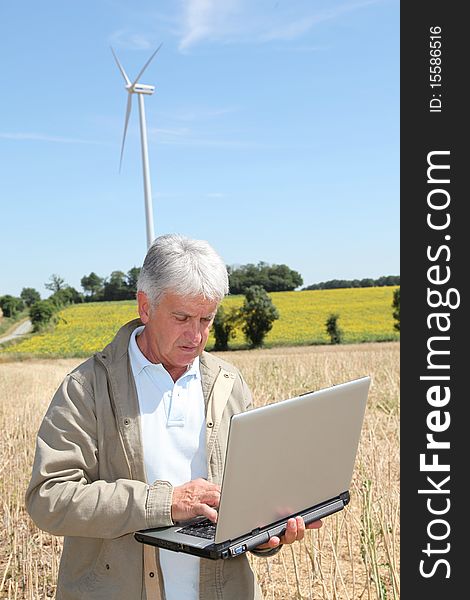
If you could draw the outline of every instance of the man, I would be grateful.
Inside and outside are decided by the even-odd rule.
[[[207,242],[166,234],[156,239],[149,249],[139,277],[137,299],[140,318],[123,326],[108,346],[68,374],[53,399],[39,430],[31,480],[25,497],[28,512],[39,527],[64,539],[56,596],[59,600],[137,600],[141,599],[190,600],[250,600],[262,597],[246,556],[224,561],[213,561],[154,548],[137,542],[132,535],[138,529],[173,525],[177,521],[203,515],[216,522],[230,416],[251,407],[252,399],[246,383],[237,368],[203,351],[218,307],[229,288],[225,263]],[[253,553],[265,556],[275,553],[283,544],[302,539],[306,528],[301,517],[290,520],[283,538],[274,537]],[[320,527],[320,521],[308,527]],[[277,438],[265,443],[278,443]]]

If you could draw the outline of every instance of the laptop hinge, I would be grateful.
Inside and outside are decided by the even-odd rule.
[[[347,492],[344,492],[339,496],[342,501],[343,501],[344,505],[346,505],[349,503],[350,499],[350,495],[349,491],[345,491]]]

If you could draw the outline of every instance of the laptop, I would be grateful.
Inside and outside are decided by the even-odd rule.
[[[266,542],[274,535],[281,536],[285,530],[288,518],[301,514],[307,524],[342,510],[350,500],[349,488],[351,483],[371,379],[367,376],[304,394],[235,415],[231,417],[217,523],[213,523],[203,516],[168,527],[148,529],[135,532],[134,536],[137,541],[158,547],[210,559],[227,559],[238,556]]]

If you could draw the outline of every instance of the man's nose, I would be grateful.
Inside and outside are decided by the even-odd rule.
[[[198,321],[194,320],[189,323],[186,331],[188,338],[191,342],[195,344],[199,344],[202,340],[202,336],[200,328]]]

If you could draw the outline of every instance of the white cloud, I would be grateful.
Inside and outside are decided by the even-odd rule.
[[[169,146],[216,148],[233,149],[247,149],[270,150],[278,148],[286,148],[284,144],[277,145],[270,143],[265,143],[257,141],[218,137],[210,137],[210,135],[205,135],[189,129],[173,130],[157,129],[151,128],[148,132],[148,138],[153,143]]]
[[[322,22],[333,20],[345,14],[359,9],[372,4],[375,4],[381,0],[360,0],[357,2],[348,2],[324,9],[318,10],[317,12],[308,14],[301,17],[278,24],[260,34],[260,41],[283,40],[290,40],[299,38],[310,30],[316,25]]]
[[[5,139],[23,141],[38,141],[69,144],[102,144],[102,142],[92,140],[88,140],[49,135],[40,133],[30,132],[16,132],[12,133],[0,132],[0,138]]]
[[[150,127],[148,130],[148,135],[157,140],[160,136],[167,138],[179,138],[184,137],[190,134],[190,130],[186,128],[154,128]]]
[[[133,33],[123,28],[112,33],[109,37],[109,41],[110,45],[125,49],[134,50],[146,50],[153,49],[155,42],[155,34],[146,33]]]
[[[185,108],[173,110],[171,114],[161,115],[174,120],[186,122],[197,122],[210,120],[225,116],[239,111],[240,109],[230,106],[225,107],[216,108],[206,107],[197,107]]]
[[[255,42],[260,43],[278,40],[285,41],[299,39],[319,23],[337,18],[345,14],[379,2],[384,0],[360,0],[335,3],[331,0],[322,1],[313,3],[312,0],[286,3],[274,2],[249,2],[245,0],[183,0],[182,31],[179,46],[180,51],[187,51],[191,46],[203,41],[242,42]]]
[[[233,19],[237,14],[241,8],[241,4],[240,0],[186,0],[184,4],[183,15],[183,35],[179,45],[180,50],[185,50],[196,43],[205,39],[216,39],[229,33],[232,27]]]
[[[178,47],[181,52],[186,52],[191,48],[201,42],[237,43],[264,43],[277,40],[288,41],[299,39],[320,23],[338,18],[343,15],[387,0],[298,0],[293,1],[259,0],[181,0],[172,4],[167,13],[148,11],[142,13],[133,7],[129,14],[130,26],[114,31],[108,38],[110,44],[117,47],[132,50],[149,50],[156,47],[164,37],[174,37],[178,39]]]

